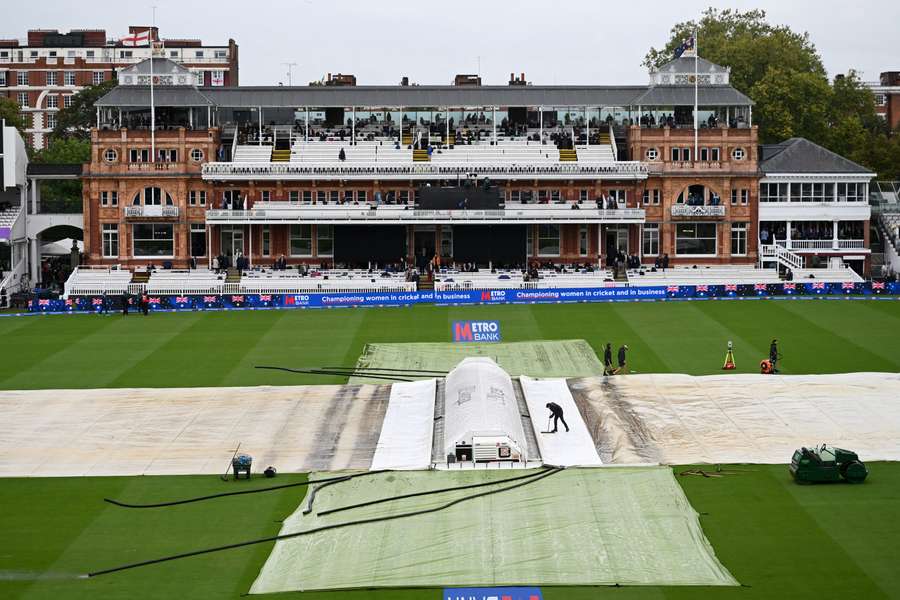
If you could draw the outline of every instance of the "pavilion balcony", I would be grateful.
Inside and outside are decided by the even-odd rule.
[[[491,163],[485,162],[475,165],[468,163],[455,164],[401,163],[343,165],[337,162],[326,164],[294,163],[278,163],[216,162],[204,164],[202,169],[203,179],[215,181],[242,180],[310,180],[333,179],[360,180],[420,180],[464,178],[474,175],[498,180],[527,178],[549,180],[593,179],[604,178],[629,179],[645,179],[648,172],[646,166],[640,162],[621,161],[603,164],[558,164],[540,165]]]
[[[178,218],[179,214],[179,206],[172,206],[150,205],[148,206],[128,206],[124,207],[124,214],[126,218]]]
[[[724,205],[698,205],[676,204],[671,207],[671,217],[708,218],[724,218],[726,213]]]
[[[250,210],[231,210],[211,209],[206,212],[206,223],[213,224],[359,224],[384,225],[408,224],[413,225],[452,224],[483,224],[487,225],[506,224],[589,223],[644,223],[646,212],[642,209],[623,209],[607,210],[592,208],[558,208],[553,205],[507,205],[504,209],[486,210],[424,210],[409,206],[383,205],[376,208],[370,205],[321,207],[313,205],[283,205],[259,202]]]

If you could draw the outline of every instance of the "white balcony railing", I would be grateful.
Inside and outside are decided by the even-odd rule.
[[[575,223],[599,222],[622,223],[639,223],[644,221],[646,212],[642,209],[622,209],[612,210],[590,209],[558,209],[542,207],[498,210],[423,210],[395,208],[379,208],[341,209],[337,208],[321,209],[305,206],[290,205],[283,208],[274,208],[243,210],[231,210],[211,209],[206,212],[206,222],[211,223],[310,223],[335,224],[345,223],[398,224],[477,223],[483,224],[514,223],[524,224],[564,222]]]
[[[346,179],[398,179],[451,178],[473,174],[498,178],[509,177],[535,177],[556,179],[591,178],[607,175],[636,179],[646,178],[648,168],[638,161],[622,161],[599,164],[570,164],[535,165],[506,163],[464,164],[428,164],[396,163],[380,165],[353,166],[277,163],[230,163],[220,162],[204,164],[202,170],[204,179],[220,180],[225,179],[315,179],[323,177],[336,177]]]
[[[671,215],[674,217],[725,217],[725,205],[706,205],[694,206],[683,204],[676,204],[671,207]]]
[[[179,207],[175,206],[125,206],[125,217],[150,217],[177,218],[179,215]]]
[[[840,239],[836,240],[830,239],[824,240],[792,240],[789,242],[779,241],[778,243],[784,245],[787,249],[796,251],[811,250],[842,250],[865,249],[865,241],[862,239]]]

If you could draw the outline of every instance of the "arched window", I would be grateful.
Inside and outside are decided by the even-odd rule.
[[[147,206],[158,206],[164,204],[167,206],[173,206],[172,196],[160,188],[156,187],[147,187],[135,194],[133,201],[133,205],[138,206],[142,205]]]
[[[690,206],[717,205],[721,205],[721,199],[718,193],[702,185],[691,185],[679,195],[676,201],[679,204],[686,204]]]

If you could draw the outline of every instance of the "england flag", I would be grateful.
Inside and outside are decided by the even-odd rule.
[[[151,34],[151,30],[148,29],[140,32],[135,32],[124,37],[120,40],[123,46],[129,47],[148,46],[150,45]]]

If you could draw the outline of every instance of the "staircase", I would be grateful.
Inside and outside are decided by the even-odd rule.
[[[611,145],[611,137],[609,133],[602,133],[598,135],[598,144],[603,145]]]
[[[422,276],[421,276],[418,282],[417,287],[419,291],[434,291],[434,278],[433,274],[427,274]]]
[[[577,152],[574,148],[572,149],[559,149],[559,162],[577,162],[578,158],[577,156]]]
[[[449,135],[445,135],[444,138],[444,144],[450,146],[455,146],[455,133],[450,133]]]
[[[227,271],[225,283],[240,283],[241,279],[241,276],[238,270],[234,268],[229,268]]]
[[[404,132],[401,138],[401,142],[404,147],[410,146],[413,142],[413,137],[411,133],[409,132]]]
[[[289,162],[291,157],[291,152],[290,148],[286,149],[279,149],[273,148],[271,155],[271,162]]]
[[[776,244],[770,245],[761,245],[759,254],[760,266],[767,262],[774,262],[792,270],[802,269],[804,264],[803,258],[799,255],[784,248],[786,247]]]
[[[412,157],[414,162],[430,162],[431,158],[427,150],[425,149],[414,149]]]
[[[132,275],[131,284],[140,284],[142,285],[148,283],[150,277],[150,273],[146,271],[135,271]]]

